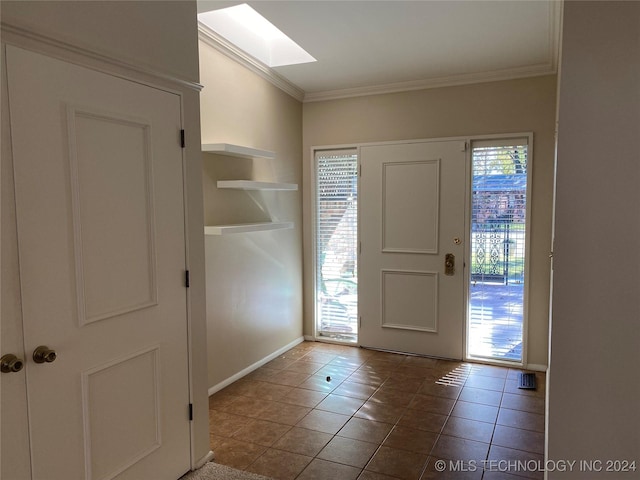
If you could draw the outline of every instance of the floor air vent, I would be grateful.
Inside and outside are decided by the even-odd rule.
[[[534,373],[519,373],[518,388],[523,389],[531,389],[536,390],[536,378]]]

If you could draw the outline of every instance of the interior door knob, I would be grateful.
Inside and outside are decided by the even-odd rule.
[[[24,364],[22,360],[12,354],[5,354],[0,359],[0,371],[3,373],[13,373],[18,372],[23,369]]]
[[[39,346],[34,350],[33,354],[33,358],[34,362],[41,364],[42,363],[50,363],[55,361],[57,357],[55,350],[50,349],[46,346]]]

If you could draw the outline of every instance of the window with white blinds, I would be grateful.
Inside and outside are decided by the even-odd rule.
[[[472,143],[471,254],[469,326],[469,354],[473,356],[521,362],[522,358],[525,268],[525,255],[527,223],[527,174],[529,166],[527,138],[502,141],[480,141]]]
[[[353,342],[357,340],[357,175],[358,164],[357,151],[354,149],[339,150],[315,151],[315,236],[316,256],[315,260],[316,274],[316,330],[318,335],[330,337],[334,339]]]

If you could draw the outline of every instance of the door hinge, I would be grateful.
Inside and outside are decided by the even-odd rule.
[[[359,320],[359,328],[363,327],[362,326],[362,318],[360,315]]]
[[[190,274],[189,270],[186,270],[185,273],[185,287],[188,288],[190,287]]]
[[[362,173],[362,164],[359,164],[358,169],[358,173],[360,177]]]
[[[190,403],[189,406],[188,411],[189,409],[189,420],[192,421],[193,419],[193,404]]]
[[[362,251],[362,244],[360,241],[358,244],[358,254],[360,255]]]
[[[465,140],[463,143],[462,141],[461,150],[462,152],[466,152],[468,147],[467,143]]]
[[[183,129],[181,129],[180,134],[180,140],[181,148],[185,148],[185,130]]]

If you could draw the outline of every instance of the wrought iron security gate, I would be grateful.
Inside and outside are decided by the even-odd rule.
[[[511,245],[514,241],[510,237],[510,223],[493,223],[474,224],[472,233],[473,237],[472,244],[474,248],[471,277],[472,281],[493,282],[507,284],[509,283],[509,266]]]
[[[526,172],[515,174],[496,174],[474,156],[474,173],[472,187],[472,242],[471,281],[476,282],[487,282],[507,284],[511,282],[520,283],[524,282],[524,251],[526,207]]]

